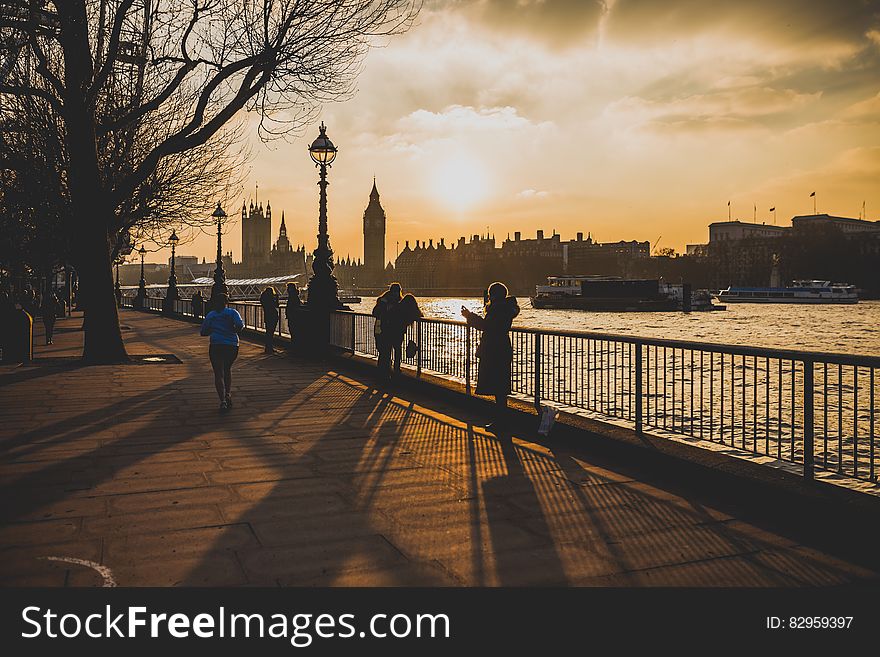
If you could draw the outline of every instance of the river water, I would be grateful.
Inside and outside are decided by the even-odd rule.
[[[621,313],[533,309],[528,299],[520,299],[521,313],[513,325],[551,330],[589,331],[615,334],[727,344],[875,356],[880,354],[880,301],[863,301],[855,305],[739,304],[729,304],[726,311],[683,313],[679,312]],[[460,309],[462,304],[474,311],[481,311],[482,300],[475,298],[446,298],[431,297],[418,299],[425,316],[461,320]],[[360,304],[349,304],[354,311],[370,313],[374,301],[365,298]]]

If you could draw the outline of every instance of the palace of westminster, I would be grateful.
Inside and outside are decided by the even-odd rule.
[[[492,235],[473,235],[470,240],[461,236],[455,244],[447,246],[444,239],[423,241],[417,240],[412,248],[408,240],[393,262],[385,260],[386,218],[375,179],[363,217],[364,258],[355,260],[349,257],[336,260],[334,273],[342,289],[371,289],[381,287],[393,280],[399,281],[408,289],[427,291],[476,288],[488,280],[506,280],[512,289],[531,289],[549,275],[580,272],[588,267],[591,273],[616,273],[624,261],[649,257],[650,243],[634,241],[600,244],[578,232],[576,240],[564,242],[556,232],[546,238],[540,229],[534,239],[523,239],[518,231],[498,245]],[[256,278],[304,273],[304,283],[311,274],[312,253],[303,244],[295,248],[290,244],[283,212],[277,240],[271,244],[272,209],[269,202],[265,205],[250,203],[241,209],[242,257],[239,263],[230,262],[227,273],[231,278]]]

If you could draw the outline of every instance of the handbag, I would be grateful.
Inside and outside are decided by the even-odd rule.
[[[406,358],[411,359],[418,353],[419,349],[418,345],[414,341],[410,339],[406,346]]]

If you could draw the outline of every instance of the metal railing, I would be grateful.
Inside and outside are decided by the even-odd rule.
[[[510,333],[513,350],[511,373],[511,395],[531,402],[588,412],[645,431],[711,442],[751,454],[802,466],[805,478],[812,479],[816,469],[876,483],[878,478],[877,401],[880,391],[880,358],[875,357],[761,348],[581,332],[552,331],[515,327]],[[477,380],[478,364],[476,353],[480,331],[457,321],[423,318],[409,327],[404,340],[412,340],[419,347],[415,355],[402,362],[419,376],[424,372],[461,382],[470,395]],[[341,310],[330,314],[329,336],[331,345],[350,352],[377,358],[372,315]],[[250,329],[265,330],[262,309],[258,304],[233,303]],[[192,317],[190,300],[175,301],[174,313]],[[146,299],[145,310],[162,311],[162,299]],[[277,334],[289,336],[282,306]],[[132,298],[123,298],[123,305],[132,306]]]
[[[634,337],[584,332],[552,331],[516,327],[509,331],[514,354],[511,369],[511,395],[534,403],[586,411],[630,425],[639,432],[646,430],[709,441],[760,456],[801,465],[806,478],[813,478],[815,468],[866,481],[878,481],[877,400],[880,389],[880,358]],[[406,339],[412,339],[419,348],[415,358],[403,361],[420,375],[423,371],[460,381],[470,394],[477,379],[478,361],[476,354],[480,331],[461,322],[425,318],[408,328]],[[337,312],[331,318],[331,342],[353,353],[376,356],[372,317],[361,313]]]

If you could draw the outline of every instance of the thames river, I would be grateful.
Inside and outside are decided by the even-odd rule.
[[[527,298],[520,298],[521,312],[514,325],[555,330],[586,331],[716,343],[880,356],[880,301],[863,301],[855,305],[729,304],[726,311],[706,312],[601,313],[595,312],[533,309]],[[429,298],[418,299],[425,316],[461,320],[460,309],[463,304],[473,311],[481,311],[482,300],[475,298]],[[353,310],[370,313],[374,301],[365,298],[360,304],[349,304]]]

